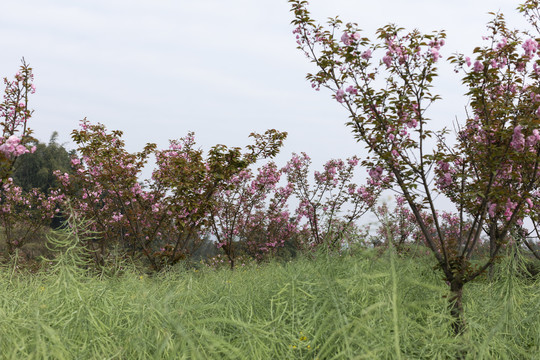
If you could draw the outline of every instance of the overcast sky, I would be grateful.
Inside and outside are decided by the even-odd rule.
[[[37,91],[30,104],[35,111],[31,126],[40,140],[47,141],[54,130],[59,132],[61,142],[72,148],[69,135],[83,117],[103,123],[110,129],[123,129],[128,150],[139,151],[146,142],[155,142],[162,148],[168,146],[168,139],[179,138],[195,130],[197,142],[205,149],[218,143],[234,146],[245,146],[250,132],[274,128],[290,133],[278,162],[284,164],[292,152],[307,152],[318,166],[328,159],[363,154],[363,146],[356,143],[346,125],[347,114],[327,91],[314,92],[304,76],[315,69],[297,48],[292,31],[290,7],[286,0],[37,0],[0,0],[0,76],[12,77],[24,56],[34,69]],[[337,14],[345,21],[355,21],[373,39],[376,28],[391,22],[409,29],[417,28],[424,32],[447,29],[447,43],[442,52],[445,58],[457,51],[468,53],[480,43],[490,11],[503,11],[512,27],[522,25],[523,21],[515,10],[518,2],[509,0],[407,0],[362,1],[358,0],[311,0],[310,9],[314,17],[322,21]],[[436,84],[443,99],[430,115],[440,125],[449,124],[457,117],[463,119],[463,103],[460,81],[449,66],[443,67]]]

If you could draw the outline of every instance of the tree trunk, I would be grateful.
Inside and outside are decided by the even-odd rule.
[[[493,259],[495,254],[496,248],[496,237],[495,233],[496,229],[496,224],[495,222],[491,224],[490,229],[489,244],[489,248],[490,254],[489,252],[490,259]],[[489,265],[488,276],[490,281],[494,280],[493,279],[494,273],[494,261],[491,261],[493,262]]]
[[[463,290],[464,284],[463,280],[458,278],[453,280],[450,284],[451,296],[449,299],[450,304],[450,311],[452,318],[452,324],[451,324],[454,336],[457,337],[463,335],[466,327],[464,317],[464,311],[462,301]],[[467,350],[464,346],[463,348],[457,349],[455,357],[456,359],[461,360],[465,359],[467,354]]]
[[[233,270],[234,270],[235,264],[235,253],[232,240],[230,243],[224,246],[224,249],[228,258],[230,265],[230,269]]]
[[[449,298],[450,306],[450,312],[453,319],[452,324],[452,329],[455,336],[463,334],[465,329],[464,314],[462,299],[464,283],[461,279],[455,279],[450,283],[451,297]]]

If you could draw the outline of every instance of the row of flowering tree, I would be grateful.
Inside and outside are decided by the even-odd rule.
[[[168,150],[158,150],[155,144],[147,144],[141,152],[131,153],[126,150],[121,131],[108,131],[103,124],[93,124],[85,119],[80,122],[80,128],[73,131],[72,137],[77,146],[77,155],[72,158],[72,174],[55,172],[61,188],[49,190],[46,194],[38,189],[26,191],[14,184],[10,175],[18,156],[35,150],[27,123],[32,113],[28,108],[28,96],[35,92],[32,70],[24,61],[13,82],[5,79],[6,89],[1,111],[4,131],[0,141],[0,157],[2,168],[0,204],[0,220],[9,255],[24,246],[25,240],[46,227],[65,202],[69,202],[69,209],[90,220],[92,229],[97,235],[87,238],[85,245],[97,264],[103,265],[115,250],[127,256],[143,256],[157,270],[190,256],[197,249],[205,235],[212,234],[233,268],[238,254],[242,253],[259,260],[275,255],[286,245],[303,250],[309,250],[321,245],[340,250],[345,242],[358,241],[357,220],[375,203],[383,183],[379,173],[371,174],[368,186],[358,186],[351,181],[360,161],[355,157],[345,160],[330,160],[321,172],[313,172],[313,188],[309,182],[311,161],[306,154],[296,155],[282,168],[267,160],[278,154],[287,134],[272,129],[262,134],[251,134],[254,143],[244,149],[216,145],[205,155],[196,145],[192,132],[182,139],[171,141]],[[152,155],[157,162],[151,178],[141,181],[141,172]],[[288,209],[292,198],[300,205],[293,211]],[[254,170],[255,163],[264,163],[259,169]]]
[[[409,32],[392,25],[379,28],[375,42],[363,36],[357,24],[351,23],[343,24],[338,18],[330,19],[327,27],[319,26],[311,17],[307,9],[308,1],[290,0],[298,47],[318,68],[316,73],[308,74],[307,78],[317,90],[321,87],[329,89],[335,99],[350,114],[348,123],[357,140],[365,145],[371,156],[363,163],[379,174],[385,173],[410,210],[426,244],[437,261],[451,290],[450,311],[454,318],[453,329],[457,335],[464,330],[462,295],[464,285],[476,278],[492,265],[502,246],[507,242],[509,233],[527,217],[538,217],[536,197],[540,183],[539,169],[540,151],[539,119],[540,115],[540,64],[537,39],[529,33],[508,29],[502,15],[495,15],[489,26],[484,45],[476,48],[472,59],[462,54],[451,56],[449,60],[463,76],[462,80],[469,98],[469,112],[464,122],[458,125],[457,139],[454,143],[444,140],[448,132],[445,128],[436,132],[427,110],[439,97],[433,90],[432,80],[437,76],[437,65],[441,60],[440,50],[445,43],[445,33],[441,31],[425,35],[416,30]],[[455,204],[454,231],[445,231],[445,219],[437,209],[435,198],[442,193]],[[474,264],[470,261],[472,253],[478,247],[483,232],[488,235],[491,246],[490,256],[481,264]],[[539,1],[528,0],[520,8],[537,30]]]
[[[157,150],[155,144],[149,144],[140,152],[131,154],[125,149],[121,131],[108,131],[103,124],[93,124],[83,119],[78,130],[73,131],[73,139],[78,145],[78,156],[72,159],[73,174],[56,172],[61,186],[61,192],[70,202],[71,208],[91,221],[94,231],[100,235],[89,240],[87,245],[96,263],[103,265],[112,252],[119,250],[129,256],[143,255],[154,269],[158,270],[188,257],[194,252],[208,233],[215,237],[217,247],[223,250],[232,269],[240,253],[261,260],[275,254],[287,244],[303,250],[322,245],[338,250],[356,232],[357,220],[376,202],[380,187],[355,185],[352,181],[359,159],[332,160],[325,164],[323,173],[314,172],[314,189],[309,189],[309,157],[295,155],[285,167],[279,169],[275,163],[266,160],[277,154],[287,134],[272,129],[263,134],[250,134],[255,142],[243,151],[239,148],[228,148],[222,145],[214,146],[206,155],[197,147],[192,132],[182,139],[171,141],[168,150]],[[156,156],[156,166],[151,179],[140,181],[140,175],[151,154]],[[289,210],[290,200],[294,193],[299,204],[295,212]],[[257,162],[264,162],[259,169],[253,170]]]

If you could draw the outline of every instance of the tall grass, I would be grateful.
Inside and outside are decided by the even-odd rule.
[[[77,246],[68,246],[64,255],[59,257],[48,272],[31,275],[12,271],[14,266],[6,266],[0,270],[0,355],[7,359],[74,359],[411,359],[449,359],[464,351],[469,359],[534,359],[540,352],[540,283],[516,276],[518,263],[513,256],[500,266],[496,281],[480,280],[466,287],[464,297],[467,334],[457,338],[452,335],[447,304],[448,289],[428,259],[413,254],[406,259],[388,252],[379,257],[368,251],[351,257],[319,253],[316,258],[241,268],[237,270],[187,269],[180,267],[166,273],[149,276],[140,273],[134,268],[116,276],[101,276],[90,273],[80,264],[83,260]]]

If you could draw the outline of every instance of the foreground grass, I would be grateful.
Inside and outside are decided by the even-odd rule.
[[[451,335],[446,297],[448,289],[428,259],[419,257],[403,259],[388,252],[377,259],[367,253],[353,256],[321,256],[315,260],[302,259],[286,264],[275,263],[235,270],[181,269],[150,277],[132,270],[115,277],[90,276],[70,263],[69,254],[49,271],[35,275],[19,275],[6,266],[0,272],[0,357],[8,359],[34,358],[77,359],[430,359],[448,359],[465,349],[469,359],[537,359],[540,352],[540,283],[512,275],[517,263],[510,261],[501,265],[498,280],[491,282],[481,280],[466,287],[464,300],[468,332],[458,339]]]

